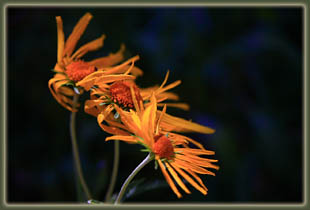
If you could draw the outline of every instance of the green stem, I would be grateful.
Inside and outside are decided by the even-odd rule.
[[[124,195],[125,192],[128,186],[131,181],[135,176],[145,165],[149,163],[152,159],[150,154],[148,154],[148,155],[134,170],[128,177],[124,183],[122,187],[114,204],[116,204],[120,203],[121,200]]]
[[[111,181],[106,195],[105,201],[108,202],[110,201],[114,188],[116,181],[118,171],[119,163],[119,141],[117,140],[115,141],[114,142],[114,159],[112,175]]]
[[[81,185],[86,195],[87,199],[87,200],[91,200],[92,198],[86,183],[84,179],[79,156],[78,146],[77,142],[75,125],[76,117],[76,113],[78,112],[71,112],[70,125],[70,130],[72,146],[73,153],[73,157],[76,171],[77,174]],[[75,109],[77,105],[79,96],[80,95],[76,94],[73,97],[73,104],[72,108]]]

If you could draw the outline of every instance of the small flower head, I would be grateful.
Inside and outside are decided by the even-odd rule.
[[[95,73],[97,69],[107,68],[116,64],[123,60],[123,53],[126,48],[122,45],[120,50],[116,53],[112,53],[105,57],[98,58],[87,62],[80,59],[88,52],[96,50],[102,47],[106,35],[102,35],[98,38],[82,46],[74,52],[77,43],[84,32],[93,16],[89,13],[86,13],[77,23],[69,37],[65,41],[62,18],[59,16],[56,17],[58,42],[57,62],[53,70],[56,73],[53,78],[48,81],[48,86],[55,99],[64,107],[70,111],[76,112],[77,108],[73,108],[73,102],[71,97],[78,93],[82,95],[84,89],[76,83],[83,81],[83,79]]]

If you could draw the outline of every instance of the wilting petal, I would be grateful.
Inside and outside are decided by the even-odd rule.
[[[167,131],[186,132],[196,132],[208,134],[211,134],[215,132],[215,130],[205,126],[192,122],[186,120],[181,118],[175,117],[171,115],[165,113],[162,119],[162,127]],[[157,115],[160,116],[160,111],[157,111]]]
[[[92,18],[92,16],[90,13],[86,13],[79,21],[74,28],[72,32],[68,38],[65,44],[64,53],[64,55],[71,56],[72,53],[77,43],[81,36],[84,32],[87,26]]]
[[[113,140],[119,140],[124,141],[128,143],[137,143],[137,141],[136,137],[132,136],[127,136],[115,135],[113,136],[108,137],[107,136],[106,141]]]
[[[111,83],[116,81],[125,80],[131,80],[135,79],[135,77],[131,75],[103,75],[99,77],[94,77],[92,74],[98,73],[96,72],[93,73],[87,76],[82,80],[75,84],[78,86],[79,86],[83,87],[86,91],[91,90],[89,89],[95,85],[98,85],[102,83]]]
[[[80,58],[88,52],[97,50],[103,46],[103,42],[105,38],[105,35],[102,35],[101,37],[86,44],[81,47],[73,54],[71,58],[73,59],[77,59]]]
[[[189,105],[185,103],[158,103],[157,106],[161,107],[165,105],[169,107],[173,107],[182,109],[187,111],[188,109],[189,111]]]
[[[56,17],[57,27],[58,45],[57,60],[58,63],[60,63],[62,59],[63,55],[64,45],[65,40],[64,39],[63,24],[62,20],[60,16],[58,16]]]
[[[122,61],[124,58],[123,54],[125,50],[125,45],[121,45],[121,47],[119,51],[115,53],[111,53],[107,56],[95,59],[87,63],[92,66],[96,66],[99,69],[106,67],[109,67],[118,63]]]

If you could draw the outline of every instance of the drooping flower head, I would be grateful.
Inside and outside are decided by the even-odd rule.
[[[77,83],[83,81],[86,77],[103,69],[103,68],[108,69],[107,68],[116,64],[123,60],[123,53],[125,49],[124,45],[122,45],[119,51],[114,54],[112,53],[107,56],[95,59],[91,61],[85,61],[81,58],[88,52],[96,50],[102,47],[105,35],[100,36],[99,38],[84,45],[74,52],[77,43],[84,32],[92,17],[91,13],[86,13],[77,23],[69,37],[65,40],[62,18],[59,16],[56,17],[57,27],[58,41],[57,62],[53,70],[55,74],[53,78],[48,81],[48,86],[55,99],[64,107],[70,111],[77,111],[77,109],[72,107],[73,102],[71,97],[77,94],[81,94],[84,90],[77,85]],[[124,73],[120,71],[117,74]]]
[[[115,132],[115,136],[107,137],[106,140],[120,140],[129,143],[144,145],[146,151],[150,152],[152,157],[159,166],[166,180],[176,195],[180,198],[181,194],[176,186],[175,182],[187,193],[191,193],[180,177],[182,177],[195,188],[205,195],[207,194],[207,188],[197,174],[201,174],[216,175],[206,168],[210,168],[218,170],[219,166],[212,164],[217,161],[217,160],[200,157],[202,155],[213,155],[214,151],[207,150],[198,142],[185,136],[172,132],[168,132],[162,123],[166,109],[165,105],[159,117],[157,114],[157,104],[155,94],[152,94],[149,105],[146,108],[138,109],[138,111],[131,110],[125,111],[117,106],[115,108],[118,113],[123,124],[119,129],[123,131],[122,133]],[[191,143],[198,148],[190,148],[188,143]]]

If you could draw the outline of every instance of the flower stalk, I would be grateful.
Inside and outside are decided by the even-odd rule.
[[[140,170],[152,160],[150,152],[147,157],[140,163],[128,177],[122,186],[120,191],[114,204],[119,204],[121,201],[128,186],[131,181]]]
[[[114,141],[114,159],[112,175],[111,181],[104,201],[109,202],[111,198],[115,185],[118,171],[119,163],[119,141]]]
[[[75,168],[75,170],[78,176],[78,179],[80,183],[87,198],[87,200],[91,200],[92,198],[92,197],[85,181],[84,178],[81,166],[79,155],[77,140],[76,135],[76,130],[75,126],[76,118],[76,113],[78,112],[71,112],[70,125],[70,132],[72,145],[73,157]],[[77,105],[79,96],[80,95],[76,94],[73,97],[73,109],[75,109]]]

